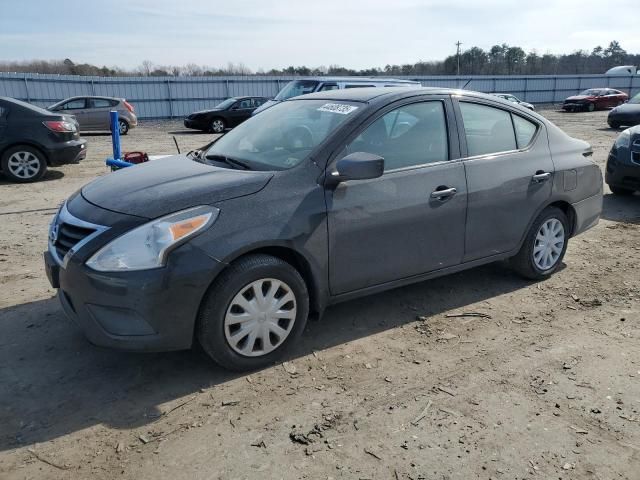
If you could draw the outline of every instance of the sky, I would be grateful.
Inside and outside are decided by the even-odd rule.
[[[191,63],[216,67],[241,62],[254,71],[304,65],[311,67],[337,65],[357,69],[440,59],[455,53],[457,41],[463,42],[462,49],[478,46],[488,50],[492,45],[506,43],[542,53],[568,53],[580,49],[588,50],[616,39],[629,52],[640,53],[636,0],[619,0],[612,4],[589,0],[542,0],[530,1],[484,0],[480,2],[453,0],[55,0],[0,0],[0,61],[71,58],[74,62],[133,68],[147,60],[159,65],[183,65]]]

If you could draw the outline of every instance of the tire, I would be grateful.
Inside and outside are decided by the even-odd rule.
[[[548,207],[540,213],[529,229],[524,242],[518,254],[511,259],[511,264],[514,270],[522,276],[528,279],[539,280],[547,278],[555,272],[561,264],[567,248],[570,231],[570,227],[567,217],[563,211],[555,207]],[[550,245],[555,244],[555,248],[560,248],[559,252],[554,250],[552,246],[544,248],[544,242],[539,240],[539,235],[543,235],[543,226],[552,227],[548,229]],[[552,234],[556,225],[561,225],[563,239],[561,248],[557,242],[558,237]],[[549,265],[543,265],[546,251],[551,252]],[[537,258],[536,251],[541,252]]]
[[[623,196],[628,196],[633,194],[634,190],[616,186],[609,185],[609,187],[611,191],[614,195]]]
[[[5,176],[12,182],[21,183],[30,183],[40,180],[45,174],[47,170],[47,162],[43,153],[39,150],[33,147],[25,145],[17,145],[9,149],[5,152],[0,160],[0,167]]]
[[[610,128],[615,129],[616,129],[620,128],[620,125],[618,123],[614,122],[610,122],[608,123],[610,127]]]
[[[590,112],[591,112],[595,111],[596,107],[594,103],[590,103],[586,106],[586,110]]]
[[[197,322],[197,338],[204,351],[219,365],[229,370],[246,371],[262,368],[272,364],[293,344],[297,341],[304,330],[309,312],[309,298],[306,284],[299,272],[287,262],[269,255],[256,254],[243,257],[230,265],[211,285],[202,302]],[[278,307],[272,303],[262,309],[255,296],[257,286],[268,304],[269,298],[275,302],[287,301]],[[288,314],[291,318],[272,316],[276,312]],[[278,336],[276,326],[284,333]],[[248,306],[256,309],[253,313]],[[239,319],[247,315],[245,321]],[[246,333],[241,333],[244,327]]]
[[[224,120],[221,118],[215,118],[211,121],[210,130],[212,132],[218,134],[223,133],[226,128],[226,124]]]
[[[120,119],[118,121],[119,131],[120,135],[127,135],[129,130],[129,125],[127,121]]]

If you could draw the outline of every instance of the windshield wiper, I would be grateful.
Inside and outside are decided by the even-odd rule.
[[[226,156],[213,154],[214,155],[207,155],[204,157],[208,160],[211,160],[229,164],[230,165],[235,168],[239,168],[245,170],[251,170],[251,166],[246,163],[236,159],[231,158]]]

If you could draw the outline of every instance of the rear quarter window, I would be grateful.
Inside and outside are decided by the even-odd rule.
[[[534,137],[538,128],[537,124],[517,115],[513,115],[513,121],[516,135],[517,145],[519,149],[525,148],[530,144]]]

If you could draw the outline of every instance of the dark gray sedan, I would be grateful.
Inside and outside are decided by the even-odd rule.
[[[45,256],[47,273],[67,314],[79,325],[94,344],[130,350],[169,350],[190,348],[196,338],[214,360],[229,369],[246,370],[269,365],[298,340],[310,315],[320,316],[328,305],[508,258],[517,272],[530,279],[545,279],[560,267],[570,238],[597,224],[602,208],[602,175],[591,159],[592,150],[587,143],[570,137],[544,118],[518,105],[487,95],[458,90],[373,88],[323,92],[290,99],[254,116],[201,151],[142,164],[97,179],[68,199],[51,223],[49,248]]]

